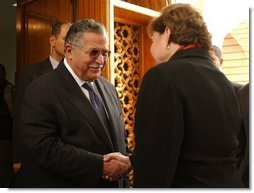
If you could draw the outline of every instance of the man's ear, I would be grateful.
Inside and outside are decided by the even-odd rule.
[[[72,56],[73,50],[72,45],[71,45],[67,43],[64,47],[65,55],[69,57],[67,58],[72,58]]]
[[[56,40],[55,36],[51,35],[49,39],[49,42],[52,48],[53,47],[55,46],[55,40]]]
[[[164,33],[165,38],[165,42],[167,42],[166,48],[167,47],[168,47],[171,41],[170,38],[171,30],[167,27],[166,26]]]
[[[223,63],[223,59],[221,57],[220,61],[220,65],[222,68]]]

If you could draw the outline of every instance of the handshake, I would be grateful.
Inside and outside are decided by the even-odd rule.
[[[104,180],[115,181],[119,179],[128,174],[131,170],[132,169],[129,157],[127,156],[125,156],[118,152],[113,152],[115,153],[111,153],[104,155],[103,160],[103,165],[102,178],[106,179]]]

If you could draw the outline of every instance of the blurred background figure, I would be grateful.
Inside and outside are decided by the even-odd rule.
[[[221,51],[219,47],[215,45],[212,45],[211,50],[210,48],[209,52],[212,58],[214,65],[222,71],[222,68],[223,60]]]
[[[14,86],[7,80],[6,79],[6,70],[4,65],[0,63],[0,188],[3,187],[9,187],[9,184],[13,175],[12,168],[12,115],[13,111],[14,95]]]
[[[242,176],[242,180],[243,184],[247,187],[249,187],[249,103],[249,83],[248,83],[241,88],[240,88],[238,93],[239,95],[239,100],[241,112],[242,114],[244,131],[243,134],[244,139],[245,139],[243,143],[244,143],[244,149],[243,158],[240,164],[240,167]]]
[[[219,70],[223,72],[222,66],[223,64],[223,60],[221,50],[218,46],[214,45],[212,45],[212,46],[209,50],[209,52],[213,61],[213,63]],[[232,85],[234,88],[237,94],[238,91],[243,85],[236,82],[231,81]]]
[[[238,96],[241,109],[243,118],[243,122],[242,127],[238,136],[238,139],[240,143],[240,148],[238,157],[239,161],[239,166],[241,170],[242,176],[242,181],[245,187],[249,187],[249,135],[249,128],[248,124],[249,118],[249,93],[248,91],[249,87],[249,83],[244,86],[243,85],[236,82],[231,81],[231,83],[235,91]],[[221,49],[217,46],[213,44],[209,51],[210,54],[213,61],[213,63],[220,71],[224,71],[222,69],[223,61]]]
[[[240,144],[239,162],[242,175],[242,181],[245,187],[249,187],[249,83],[245,85],[240,84],[236,82],[231,81],[231,83],[238,96],[241,110],[243,119],[243,125],[238,136],[238,137]],[[221,50],[218,46],[214,45],[213,44],[209,51],[210,54],[212,59],[215,66],[222,71],[223,60]]]
[[[13,135],[13,168],[16,173],[21,166],[22,161],[26,153],[24,149],[24,146],[21,139],[20,130],[21,126],[22,106],[24,96],[24,92],[26,88],[29,84],[40,76],[56,68],[61,60],[64,58],[64,43],[66,35],[71,23],[62,21],[60,21],[53,24],[52,27],[51,34],[49,38],[50,47],[51,53],[47,59],[38,63],[30,65],[23,70],[23,72],[17,82],[17,90],[14,110]]]

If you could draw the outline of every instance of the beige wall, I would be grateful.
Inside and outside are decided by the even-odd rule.
[[[171,0],[172,3],[190,3],[199,10],[200,10],[207,24],[209,30],[213,37],[213,44],[219,46],[222,50],[222,56],[224,60],[223,67],[223,71],[229,80],[243,84],[249,83],[249,24],[249,20],[245,11],[248,6],[247,6],[246,2],[238,2],[238,4],[232,4],[231,8],[225,9],[224,5],[228,5],[228,1],[224,0],[217,1],[207,0]],[[242,10],[236,13],[235,14],[234,10]],[[236,26],[231,30],[234,25],[239,25]],[[244,20],[240,18],[247,18]],[[222,40],[225,35],[224,41]],[[217,6],[220,4],[222,6]]]
[[[249,21],[250,20],[246,19],[238,26],[229,33],[228,33],[224,39],[222,50],[222,56],[224,60],[223,67],[223,71],[228,78],[229,79],[236,82],[240,83],[245,84],[249,82],[249,63],[250,65],[249,58]]]

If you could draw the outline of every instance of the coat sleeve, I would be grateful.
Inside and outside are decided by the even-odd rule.
[[[143,80],[138,98],[135,119],[135,125],[134,129],[135,133],[136,144],[132,160],[134,171],[134,187],[151,187],[156,188],[171,187],[173,182],[182,142],[184,132],[183,125],[183,115],[180,97],[173,83],[168,78],[164,76],[162,72],[156,68],[154,68],[147,72]]]

